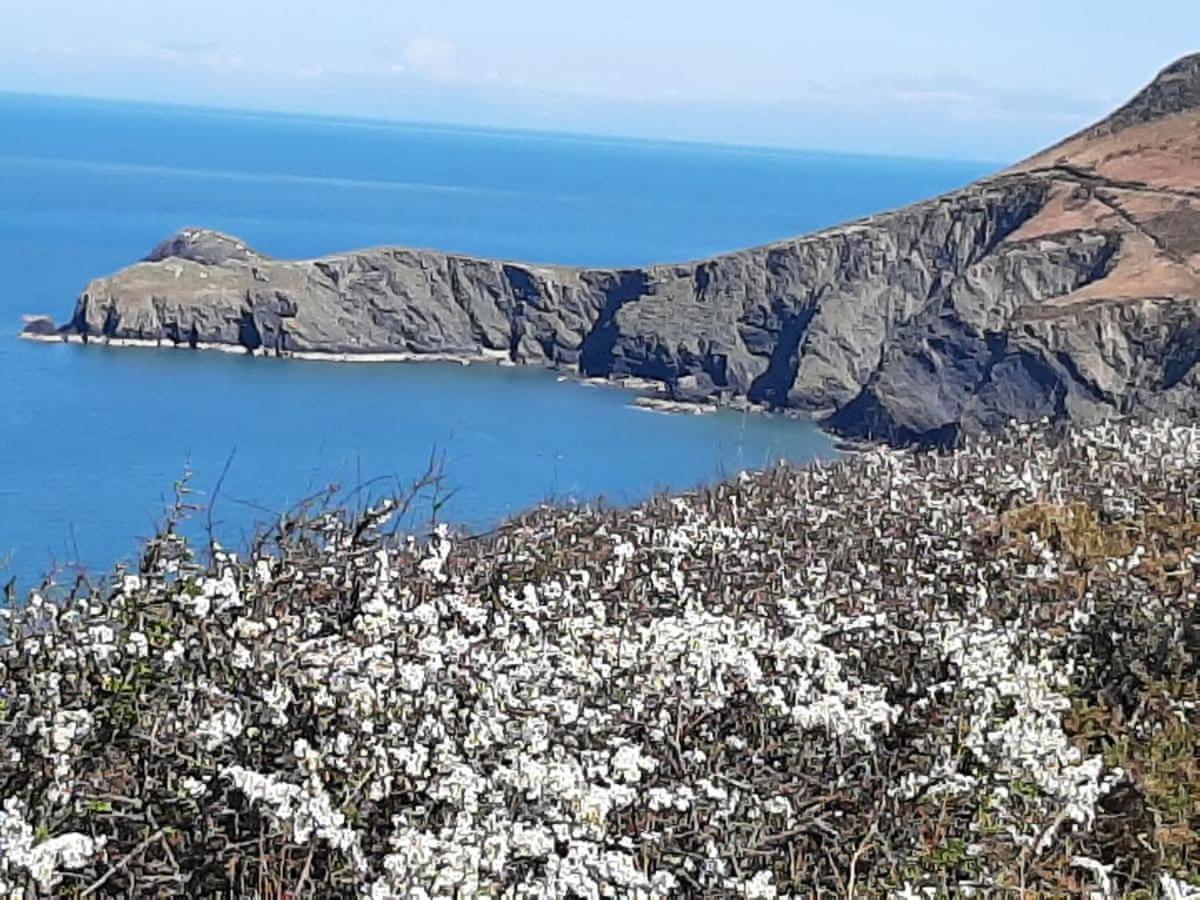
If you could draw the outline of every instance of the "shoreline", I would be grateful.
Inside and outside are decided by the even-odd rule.
[[[837,435],[822,427],[817,419],[805,417],[793,411],[772,409],[739,397],[729,402],[679,400],[666,396],[665,383],[638,376],[597,377],[557,368],[519,363],[512,360],[505,351],[482,349],[476,354],[457,353],[294,351],[255,351],[238,344],[199,342],[195,344],[142,338],[86,337],[79,334],[54,333],[50,334],[23,331],[18,334],[19,339],[46,344],[62,343],[83,346],[98,345],[102,347],[215,352],[256,358],[315,362],[380,364],[393,363],[454,363],[467,367],[475,365],[509,368],[539,369],[556,376],[557,381],[574,383],[583,387],[617,389],[634,394],[629,405],[642,411],[661,414],[708,415],[724,410],[768,417],[778,416],[812,424],[837,441]]]
[[[97,345],[105,347],[193,351],[211,351],[260,358],[325,362],[393,363],[400,362],[454,362],[467,366],[478,362],[504,366],[518,366],[502,351],[483,351],[476,355],[447,353],[381,352],[287,351],[282,353],[252,350],[243,345],[211,342],[183,343],[166,340],[135,338],[87,337],[77,334],[42,334],[23,332],[18,335],[23,340],[46,344],[63,343],[84,346]]]
[[[665,414],[679,414],[706,415],[714,413],[721,408],[715,404],[680,401],[649,396],[640,396],[635,398],[631,404],[634,408],[649,412]]]

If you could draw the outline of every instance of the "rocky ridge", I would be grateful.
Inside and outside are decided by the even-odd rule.
[[[69,322],[51,336],[43,326],[32,337],[231,347],[262,355],[366,355],[483,357],[560,368],[590,377],[633,377],[660,382],[670,399],[711,402],[741,400],[809,415],[844,435],[902,443],[942,443],[1016,419],[1091,421],[1135,411],[1200,412],[1200,59],[1199,55],[1176,62],[1113,116],[1020,165],[945,196],[806,236],[694,262],[625,269],[537,266],[414,249],[380,248],[301,262],[270,259],[230,236],[187,228],[159,246],[143,262],[87,285]]]

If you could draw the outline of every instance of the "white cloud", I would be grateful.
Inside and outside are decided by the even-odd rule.
[[[123,49],[122,56],[133,61],[178,67],[202,67],[217,71],[245,71],[254,68],[238,55],[228,52],[220,44],[210,43],[169,41],[165,42],[139,42],[127,44]]]
[[[402,50],[402,57],[406,69],[414,74],[436,80],[453,80],[459,76],[457,65],[458,49],[455,43],[442,37],[414,37],[405,43]]]
[[[208,42],[181,40],[162,41],[156,45],[165,52],[184,57],[207,56],[218,54],[222,49],[220,44],[213,42]]]

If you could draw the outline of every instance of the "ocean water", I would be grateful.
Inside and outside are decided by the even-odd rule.
[[[780,459],[801,461],[832,454],[829,440],[809,424],[754,415],[678,416],[635,409],[624,391],[559,382],[548,372],[428,363],[378,365],[255,360],[213,353],[38,345],[16,339],[22,313],[46,312],[65,319],[85,282],[143,257],[156,242],[186,224],[222,228],[275,256],[304,257],[378,244],[402,244],[541,262],[618,266],[688,259],[797,234],[949,190],[985,173],[985,164],[881,158],[199,110],[0,94],[0,539],[0,582],[15,574],[25,584],[47,569],[81,565],[100,573],[151,534],[176,481],[185,470],[203,503],[227,468],[213,512],[219,538],[234,545],[277,511],[331,484],[380,494],[421,474],[433,453],[442,460],[446,488],[455,490],[442,516],[477,531],[542,500],[635,502],[657,489],[689,487]]]

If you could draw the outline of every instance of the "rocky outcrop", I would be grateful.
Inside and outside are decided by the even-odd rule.
[[[1090,420],[1139,408],[1172,409],[1200,406],[1200,206],[1200,56],[1176,63],[1110,119],[1014,169],[939,198],[801,238],[692,263],[622,270],[537,266],[386,247],[305,262],[269,259],[232,237],[190,228],[161,244],[145,261],[88,285],[62,335],[87,340],[138,340],[189,346],[232,345],[262,355],[373,354],[487,356],[562,368],[588,376],[634,376],[663,383],[674,400],[714,402],[737,398],[807,414],[850,436],[935,444],[1015,417]],[[1140,151],[1154,164],[1130,170]],[[1152,150],[1137,151],[1149,133],[1157,138]]]

